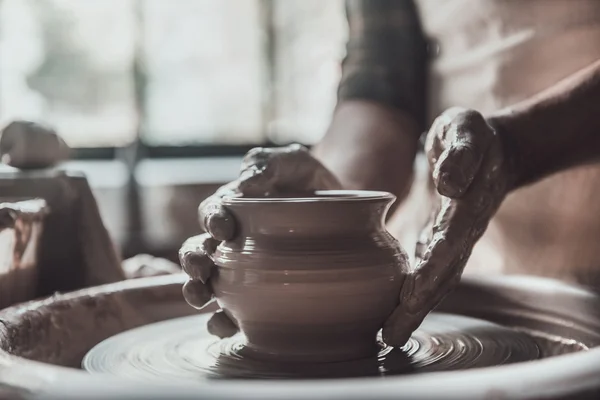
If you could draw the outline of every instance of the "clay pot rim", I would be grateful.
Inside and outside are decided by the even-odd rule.
[[[320,190],[315,192],[315,196],[311,197],[242,197],[242,195],[235,195],[223,197],[223,205],[242,204],[286,203],[313,203],[332,202],[343,203],[366,202],[373,202],[385,200],[395,200],[396,196],[388,192],[382,191],[360,190]]]

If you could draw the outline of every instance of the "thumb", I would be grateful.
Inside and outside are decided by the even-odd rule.
[[[455,115],[447,125],[443,127],[438,126],[433,129],[445,129],[447,133],[444,139],[443,151],[439,157],[433,171],[433,177],[439,194],[452,198],[460,198],[467,192],[482,163],[483,158],[494,137],[494,131],[487,123],[481,114],[472,110],[467,110]]]

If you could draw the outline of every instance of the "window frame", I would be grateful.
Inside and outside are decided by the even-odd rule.
[[[128,176],[124,189],[126,193],[126,203],[127,233],[125,241],[122,245],[123,255],[132,255],[151,251],[144,239],[144,224],[140,200],[140,188],[135,178],[135,172],[138,165],[141,161],[151,159],[171,159],[217,157],[242,156],[251,149],[257,147],[271,147],[282,144],[276,144],[267,139],[266,128],[267,121],[274,111],[275,97],[274,91],[267,89],[267,99],[265,103],[263,129],[265,141],[261,143],[235,144],[202,144],[180,145],[151,145],[144,141],[142,122],[138,125],[134,141],[128,145],[121,147],[81,147],[73,148],[71,154],[71,160],[82,161],[112,160],[123,163],[127,169]],[[275,46],[274,11],[273,0],[259,0],[260,25],[264,28],[263,54],[262,58],[265,74],[268,78],[267,87],[272,87],[275,81]],[[130,71],[134,88],[134,98],[135,106],[139,113],[141,122],[145,119],[145,97],[147,81],[143,66],[142,29],[136,29],[138,36],[135,42],[134,60]],[[140,0],[135,0],[136,22],[138,27],[143,26],[143,13],[140,6]]]
[[[234,144],[185,144],[168,145],[164,144],[154,145],[144,142],[144,135],[139,123],[133,142],[126,146],[98,147],[80,147],[72,148],[71,159],[79,161],[92,160],[130,160],[126,164],[133,169],[141,159],[190,158],[240,156],[255,147],[269,147],[286,144],[272,142],[266,135],[269,116],[273,115],[274,111],[275,98],[274,91],[267,89],[264,113],[266,117],[262,127],[266,141],[256,143]],[[144,121],[146,112],[145,101],[147,81],[143,65],[143,50],[142,43],[143,29],[139,29],[143,24],[144,15],[140,6],[140,0],[134,0],[136,19],[137,24],[134,57],[131,70],[132,80],[134,87],[134,103],[140,117],[140,121]],[[262,60],[265,74],[268,78],[267,86],[272,87],[275,82],[275,47],[274,0],[258,0],[259,7],[260,25],[264,29],[263,52]],[[135,157],[132,152],[136,153]]]

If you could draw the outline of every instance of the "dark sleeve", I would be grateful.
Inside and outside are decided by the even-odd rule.
[[[349,27],[349,39],[347,45],[347,53],[342,64],[342,76],[338,91],[338,100],[359,99],[377,101],[401,109],[413,116],[421,128],[425,128],[426,104],[426,81],[427,46],[413,0],[346,0],[346,11]]]

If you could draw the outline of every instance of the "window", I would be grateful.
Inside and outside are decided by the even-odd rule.
[[[342,0],[0,0],[0,126],[16,118],[46,121],[56,127],[72,147],[120,147],[139,140],[148,146],[248,145],[297,141],[310,144],[318,140],[327,127],[336,99],[336,90],[347,32]]]

